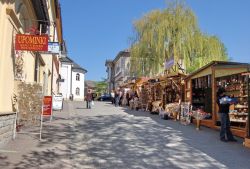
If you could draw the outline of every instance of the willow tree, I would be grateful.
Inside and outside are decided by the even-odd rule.
[[[201,32],[198,26],[196,17],[192,11],[180,1],[175,1],[174,3],[170,3],[168,8],[161,11],[157,10],[150,12],[140,19],[134,22],[135,35],[132,39],[131,52],[131,71],[138,76],[147,75],[154,75],[162,71],[164,67],[163,65],[164,61],[174,57],[175,63],[181,61],[188,72],[192,71],[196,68],[198,68],[213,60],[227,60],[227,56],[225,48],[223,44],[217,37],[207,35]]]

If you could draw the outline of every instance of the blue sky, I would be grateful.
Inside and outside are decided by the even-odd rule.
[[[129,48],[130,44],[129,37],[133,36],[133,21],[140,18],[145,14],[155,9],[162,9],[166,7],[166,0],[73,0],[60,0],[62,9],[63,29],[64,38],[66,41],[69,55],[73,60],[84,68],[88,70],[86,77],[87,80],[100,80],[106,77],[105,59],[114,59],[119,51]],[[187,0],[186,3],[193,11],[197,17],[199,25],[202,31],[210,35],[217,35],[225,45],[227,49],[229,57],[234,61],[241,62],[246,62],[250,63],[250,0]]]

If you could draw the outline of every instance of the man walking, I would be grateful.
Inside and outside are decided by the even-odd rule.
[[[93,100],[91,91],[89,89],[86,96],[86,103],[87,109],[91,109],[91,104],[92,100]]]

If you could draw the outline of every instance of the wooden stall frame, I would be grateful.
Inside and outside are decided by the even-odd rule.
[[[230,70],[235,69],[247,69],[244,71],[250,71],[249,66],[249,64],[240,63],[232,62],[217,61],[213,61],[188,76],[185,80],[185,101],[189,101],[192,103],[193,100],[192,95],[192,76],[197,74],[210,67],[211,67],[211,74],[212,102],[212,120],[201,120],[201,125],[209,127],[218,130],[220,129],[220,126],[217,126],[216,124],[218,117],[216,110],[216,92],[217,88],[216,83],[216,79],[215,72],[219,70],[220,69],[226,69]],[[249,145],[250,147],[250,129],[249,125],[250,113],[249,114],[248,121],[246,125],[248,126],[248,134],[247,131],[243,129],[231,128],[232,133],[237,136],[245,138],[245,146]],[[220,63],[223,67],[217,67]],[[189,99],[187,95],[189,91],[190,98]],[[196,124],[196,120],[192,120],[194,121],[192,122]],[[248,111],[250,111],[250,107],[249,106]],[[248,98],[250,97],[248,93]]]

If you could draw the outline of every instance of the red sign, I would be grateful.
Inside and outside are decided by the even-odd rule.
[[[47,116],[51,116],[52,114],[52,96],[44,96],[43,103],[43,114],[41,115]]]
[[[48,51],[48,36],[46,35],[32,35],[18,34],[16,35],[15,44],[15,50],[19,50],[36,51]]]

